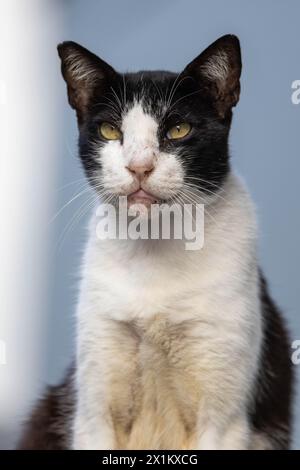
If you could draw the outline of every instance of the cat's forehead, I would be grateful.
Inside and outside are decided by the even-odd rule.
[[[118,93],[127,112],[134,108],[139,110],[139,112],[143,109],[144,113],[152,115],[158,118],[164,114],[168,105],[172,88],[178,77],[176,73],[161,71],[142,71],[134,73],[126,74],[122,75],[122,83],[119,87]]]
[[[129,91],[136,91],[134,92],[145,90],[149,91],[154,88],[154,89],[158,86],[161,90],[166,89],[180,76],[174,72],[166,71],[143,71],[122,74],[122,79]]]
[[[159,121],[155,115],[147,110],[143,105],[142,102],[136,101],[124,114],[122,119],[121,128],[124,135],[130,135],[132,138],[140,140],[144,139],[153,144],[157,138],[157,132],[159,125]]]
[[[160,129],[174,125],[179,121],[192,120],[196,122],[200,115],[203,116],[206,111],[205,104],[202,100],[199,87],[195,81],[188,76],[184,76],[171,72],[158,71],[154,72],[143,71],[135,73],[118,74],[116,79],[110,83],[104,95],[99,97],[92,109],[96,111],[92,114],[93,122],[108,121],[123,129],[128,124],[123,121],[130,121],[130,127],[141,128],[141,122],[150,124],[149,116],[154,120]]]
[[[174,106],[175,101],[180,97],[180,111],[184,112],[182,97],[188,95],[188,91],[180,75],[172,72],[158,71],[153,72],[141,71],[142,72],[131,73],[120,75],[118,81],[112,84],[106,96],[108,103],[108,107],[107,111],[118,109],[119,117],[116,121],[119,125],[123,120],[130,121],[134,119],[136,126],[141,121],[145,122],[151,116],[158,122],[162,122],[170,113],[170,110],[173,115],[176,110]]]

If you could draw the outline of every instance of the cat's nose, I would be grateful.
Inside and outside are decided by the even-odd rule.
[[[149,159],[142,161],[134,160],[133,158],[133,160],[129,162],[126,168],[141,180],[150,175],[154,168],[154,159]]]

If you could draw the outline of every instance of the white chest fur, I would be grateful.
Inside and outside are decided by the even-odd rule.
[[[258,289],[255,238],[255,220],[247,194],[234,176],[230,176],[225,187],[224,198],[219,198],[213,209],[213,218],[206,218],[204,248],[198,252],[186,251],[181,241],[114,240],[98,241],[92,227],[85,258],[81,295],[78,310],[77,392],[78,402],[74,427],[74,448],[223,448],[232,446],[231,435],[236,446],[245,447],[249,439],[246,412],[260,349],[261,323]]]

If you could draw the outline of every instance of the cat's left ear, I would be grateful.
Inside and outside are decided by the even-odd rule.
[[[231,108],[236,105],[239,99],[240,89],[241,59],[240,44],[238,38],[233,35],[225,35],[212,44],[186,67],[183,73],[196,79],[199,83],[199,87],[203,89],[209,96],[212,100],[221,118],[226,117]]]

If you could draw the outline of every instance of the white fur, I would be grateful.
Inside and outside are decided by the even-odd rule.
[[[247,417],[247,407],[251,399],[251,390],[256,373],[261,344],[261,322],[256,255],[256,228],[255,217],[250,199],[242,184],[233,174],[228,176],[221,194],[208,204],[211,216],[205,219],[205,244],[202,250],[194,252],[186,251],[184,242],[179,240],[97,240],[94,217],[91,222],[89,239],[84,259],[81,290],[77,314],[78,343],[77,348],[77,404],[74,425],[73,448],[78,449],[151,448],[155,449],[188,448],[208,449],[249,448],[253,439]],[[126,168],[129,161],[135,158],[155,160],[155,169],[144,183],[144,188],[166,198],[182,183],[183,170],[175,155],[158,152],[157,123],[136,104],[125,116],[123,122],[124,143],[110,142],[97,155],[102,161],[104,186],[118,194],[127,194],[138,189],[138,183]]]

